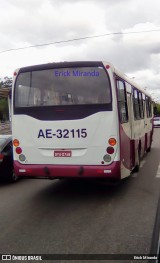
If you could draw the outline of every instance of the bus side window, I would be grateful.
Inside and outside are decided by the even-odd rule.
[[[143,114],[145,118],[146,112],[146,105],[145,98],[145,94],[142,93],[143,107],[143,112],[145,114]]]
[[[133,95],[134,109],[134,116],[135,120],[139,120],[141,118],[140,107],[139,99],[138,94],[138,90],[134,88],[133,91]]]
[[[117,87],[118,101],[118,105],[120,117],[120,122],[123,123],[128,122],[128,115],[127,100],[126,94],[125,83],[123,81],[119,80],[117,80]]]
[[[149,97],[147,95],[146,98],[146,108],[147,116],[148,118],[152,117],[152,110],[151,101]]]
[[[140,116],[142,120],[144,117],[144,111],[143,102],[142,93],[140,92],[138,92],[139,100]]]

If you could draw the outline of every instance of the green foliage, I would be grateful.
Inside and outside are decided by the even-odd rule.
[[[156,116],[160,116],[160,104],[156,103],[154,107],[154,115]]]
[[[9,119],[9,115],[8,100],[7,98],[0,98],[0,120],[4,120],[4,121]],[[8,77],[4,77],[6,78],[0,79],[0,89],[3,88],[7,88],[5,87],[10,88],[12,85],[12,78]]]
[[[0,101],[0,119],[3,120],[8,120],[9,116],[8,103],[8,102],[7,98],[1,98]]]
[[[7,87],[11,87],[12,85],[12,78],[10,77],[5,77],[4,80],[0,79],[0,88]]]

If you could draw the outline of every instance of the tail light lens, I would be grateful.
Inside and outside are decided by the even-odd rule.
[[[26,158],[24,154],[20,154],[19,156],[19,160],[22,162],[23,162],[27,159]]]
[[[115,146],[117,142],[115,138],[110,138],[108,141],[109,145],[114,146]]]
[[[107,151],[108,154],[113,154],[114,152],[114,148],[112,147],[107,147],[106,151]]]
[[[106,162],[110,162],[111,160],[111,156],[107,154],[104,156],[103,155],[103,160]]]
[[[13,145],[16,147],[18,147],[20,144],[18,139],[14,139],[13,141]]]
[[[15,150],[17,154],[21,154],[22,153],[22,149],[19,147],[18,146]]]

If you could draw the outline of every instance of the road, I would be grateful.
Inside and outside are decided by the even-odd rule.
[[[150,252],[151,241],[160,187],[160,129],[155,128],[152,150],[142,159],[140,172],[133,175],[127,180],[118,185],[110,185],[89,181],[80,181],[40,180],[29,179],[21,180],[14,184],[0,183],[0,253],[29,254],[64,254],[69,253],[86,254],[146,254]],[[68,262],[63,260],[53,262]],[[80,260],[76,262],[87,262]],[[100,262],[97,259],[93,262]]]

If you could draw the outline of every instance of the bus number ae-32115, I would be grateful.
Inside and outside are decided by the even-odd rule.
[[[60,130],[62,129],[57,129],[55,132],[51,129],[40,129],[38,133],[38,138],[53,138],[55,137],[59,139],[62,138],[86,138],[87,136],[87,129],[83,128],[84,129],[72,129],[70,130],[66,129]]]

